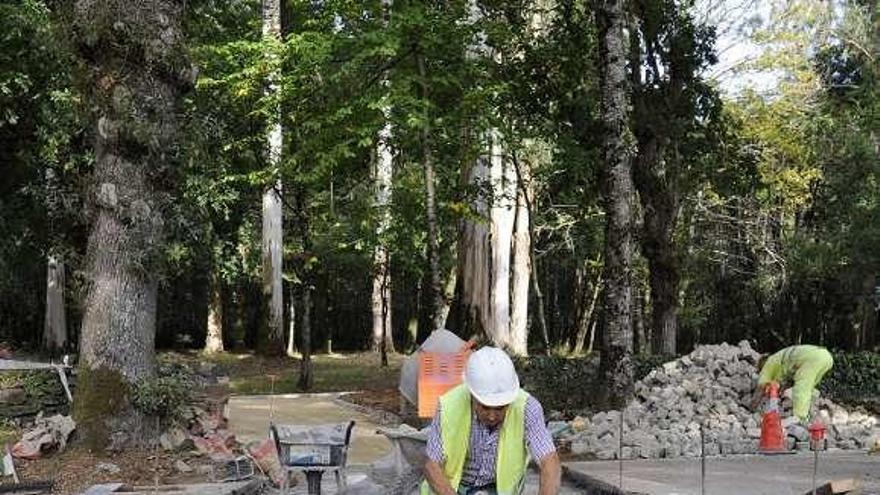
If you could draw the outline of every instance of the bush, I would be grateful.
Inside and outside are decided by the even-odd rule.
[[[638,381],[646,377],[650,372],[668,362],[679,358],[677,356],[673,356],[662,354],[639,354],[635,356],[635,380]]]
[[[559,411],[568,416],[586,410],[590,410],[595,406],[592,402],[596,395],[598,361],[595,357],[569,358],[554,356],[536,356],[523,359],[515,359],[515,363],[524,388],[539,400],[547,413],[551,411]]]
[[[837,402],[852,405],[864,406],[880,414],[880,353],[869,352],[849,353],[833,352],[834,366],[824,378],[819,387],[822,394]]]
[[[181,364],[160,362],[157,377],[152,379],[143,380],[134,387],[132,394],[134,407],[145,414],[153,416],[158,416],[163,419],[176,417],[183,406],[187,404],[195,382],[191,371]]]
[[[514,360],[522,382],[522,386],[540,401],[547,412],[554,410],[559,411],[568,416],[594,410],[597,405],[595,401],[600,386],[598,373],[599,359],[595,356],[579,358],[570,358],[555,356],[536,356],[527,358]],[[641,380],[653,369],[676,358],[664,355],[636,355],[635,360],[635,380]]]

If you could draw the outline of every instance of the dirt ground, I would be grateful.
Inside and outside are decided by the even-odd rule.
[[[209,475],[199,474],[180,475],[174,468],[174,462],[183,456],[175,456],[167,453],[150,450],[131,450],[110,454],[99,455],[81,448],[74,447],[60,454],[33,461],[15,460],[16,468],[22,481],[31,482],[54,480],[52,493],[61,495],[76,494],[95,484],[114,482],[120,482],[131,485],[143,485],[204,482],[209,480]],[[98,469],[101,464],[114,465],[119,472]]]
[[[54,480],[52,494],[71,495],[79,493],[95,484],[115,482],[141,486],[208,482],[213,480],[208,468],[212,464],[209,458],[188,452],[174,453],[150,449],[135,449],[114,453],[94,453],[77,446],[75,440],[64,453],[50,455],[35,461],[14,460],[21,481],[32,482]],[[363,406],[399,414],[399,394],[396,389],[402,357],[398,355],[391,356],[389,367],[381,367],[377,356],[370,353],[318,355],[314,359],[315,392],[338,391],[357,391],[345,396],[350,401]],[[295,392],[299,369],[299,359],[285,357],[268,358],[247,354],[235,354],[229,353],[206,359],[196,352],[188,353],[166,353],[165,358],[184,363],[191,369],[203,374],[228,377],[228,381],[223,388],[231,394],[267,393],[274,386],[274,393]],[[0,433],[10,436],[7,441],[14,442],[22,433],[11,427],[0,428]],[[182,475],[175,466],[176,461],[183,461],[194,470]],[[221,393],[216,384],[211,391],[201,390],[193,395],[215,396]],[[111,470],[102,470],[97,467],[106,463]],[[274,384],[270,383],[269,374],[276,377]]]

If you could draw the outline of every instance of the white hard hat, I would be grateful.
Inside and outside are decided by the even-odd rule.
[[[493,347],[484,347],[470,355],[464,375],[464,381],[472,396],[483,405],[494,407],[504,406],[510,404],[516,399],[520,386],[518,377],[511,359],[503,350]]]

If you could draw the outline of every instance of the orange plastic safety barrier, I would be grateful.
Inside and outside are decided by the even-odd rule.
[[[453,353],[419,352],[418,397],[418,417],[423,418],[432,418],[438,405],[439,397],[462,382],[464,370],[474,342],[467,341],[458,352]]]

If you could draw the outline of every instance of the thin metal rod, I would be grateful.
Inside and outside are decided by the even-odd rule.
[[[705,446],[704,431],[704,427],[703,423],[700,423],[700,438],[701,472],[701,478],[700,485],[701,489],[700,491],[701,495],[705,495],[705,481],[706,469]]]
[[[274,417],[274,387],[276,376],[273,374],[268,375],[270,382],[270,396],[269,419],[270,425],[273,421]]]
[[[812,495],[816,495],[817,491],[817,487],[816,483],[817,479],[818,455],[818,441],[813,441],[814,454],[814,458],[812,478]]]
[[[619,487],[622,491],[623,487],[623,458],[622,451],[623,443],[624,421],[624,413],[622,408],[620,414],[619,434],[618,449],[619,471]]]

